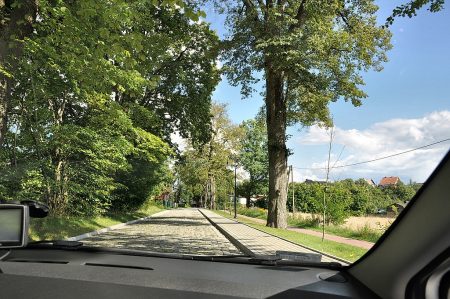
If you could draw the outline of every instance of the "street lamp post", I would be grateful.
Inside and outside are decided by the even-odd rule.
[[[237,166],[238,166],[236,161],[235,160],[233,164],[230,163],[230,160],[227,160],[227,168],[232,166],[233,168],[234,166],[234,198],[233,202],[234,208],[234,217],[236,220],[237,216]]]
[[[237,216],[237,166],[235,163],[234,168],[235,168],[234,175],[235,173],[234,182],[234,217],[236,220]]]

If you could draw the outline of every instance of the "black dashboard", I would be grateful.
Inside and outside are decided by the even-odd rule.
[[[165,258],[159,257],[134,256],[104,252],[90,252],[49,249],[20,249],[13,251],[0,262],[0,298],[164,298],[369,298],[378,298],[372,292],[342,270],[331,270],[326,268],[233,263]]]

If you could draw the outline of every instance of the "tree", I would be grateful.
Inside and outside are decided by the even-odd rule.
[[[254,119],[245,121],[240,125],[243,130],[243,137],[240,141],[240,148],[239,159],[240,165],[249,173],[249,180],[244,182],[241,189],[247,200],[246,205],[250,207],[250,200],[251,196],[259,194],[267,194],[268,176],[268,162],[267,139],[267,131],[265,123],[263,119]]]
[[[230,122],[226,109],[226,105],[214,103],[211,108],[211,137],[209,141],[202,145],[195,144],[190,140],[188,148],[184,152],[178,164],[177,170],[182,186],[182,190],[189,192],[191,197],[199,200],[200,205],[215,208],[218,197],[222,201],[226,200],[231,189],[231,182],[232,172],[226,168],[233,159],[235,151],[239,150],[238,145],[238,140],[240,140],[241,129]]]
[[[39,2],[39,22],[31,22],[32,29],[28,35],[17,38],[21,55],[12,54],[8,56],[11,60],[7,65],[2,64],[2,75],[7,74],[12,83],[7,93],[7,113],[8,123],[0,155],[2,170],[0,177],[0,196],[9,199],[30,195],[49,204],[53,214],[100,214],[114,207],[137,207],[163,184],[167,184],[167,164],[172,152],[167,143],[171,133],[177,130],[184,136],[189,136],[196,142],[206,142],[210,135],[209,111],[211,103],[211,91],[219,78],[215,66],[217,37],[206,24],[196,23],[199,14],[194,7],[179,0],[157,3],[149,0],[43,1]],[[24,5],[21,1],[7,1],[0,12],[2,16]],[[36,192],[29,192],[34,186]]]
[[[390,33],[385,29],[377,26],[375,14],[378,8],[372,1],[272,1],[243,0],[236,2],[227,2],[226,8],[230,38],[224,41],[223,57],[228,78],[231,83],[236,85],[241,84],[243,96],[248,96],[252,91],[252,84],[257,81],[262,72],[265,83],[265,100],[269,164],[269,207],[267,225],[275,227],[286,227],[287,169],[286,127],[291,124],[298,123],[309,125],[316,123],[331,125],[328,103],[342,98],[356,106],[361,105],[361,101],[366,95],[360,86],[364,83],[359,73],[369,69],[381,70],[381,63],[387,60],[385,53],[390,47]]]
[[[417,11],[421,9],[425,5],[429,4],[428,10],[431,12],[437,12],[443,9],[444,4],[446,0],[412,0],[403,4],[398,6],[393,10],[392,15],[387,18],[386,22],[386,26],[392,25],[396,17],[403,17],[407,16],[410,18],[417,15]]]
[[[0,3],[0,149],[2,148],[4,140],[8,130],[8,119],[11,102],[11,92],[13,84],[13,75],[11,72],[15,67],[15,58],[22,56],[22,45],[21,41],[26,37],[30,36],[33,29],[32,25],[35,20],[38,8],[38,0],[14,1],[6,1],[2,0]]]

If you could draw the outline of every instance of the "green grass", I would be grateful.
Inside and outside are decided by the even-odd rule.
[[[244,218],[238,217],[239,221],[257,229],[261,230],[268,233],[285,239],[300,245],[303,245],[322,252],[327,253],[346,260],[353,262],[359,259],[367,250],[362,248],[327,240],[322,241],[320,237],[313,236],[287,230],[267,227]],[[221,211],[213,211],[227,218],[233,218],[228,213]]]
[[[243,215],[250,217],[262,219],[266,220],[267,218],[267,210],[266,210],[259,208],[248,208],[240,207],[237,209],[237,213]]]
[[[29,235],[32,241],[63,239],[85,233],[131,220],[147,216],[153,214],[162,210],[161,206],[149,205],[135,212],[123,213],[120,214],[116,213],[103,216],[91,217],[48,217],[40,219],[32,218],[30,222],[30,231]]]
[[[331,234],[344,237],[376,243],[375,242],[379,239],[383,233],[382,231],[378,231],[373,229],[366,225],[366,226],[359,228],[356,230],[335,226],[329,226],[325,228],[325,232]],[[322,232],[322,228],[317,226],[308,228],[317,231]]]

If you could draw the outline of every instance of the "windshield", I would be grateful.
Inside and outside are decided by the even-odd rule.
[[[49,217],[31,219],[29,236],[31,241],[54,240],[80,241],[87,246],[187,255],[266,257],[314,262],[353,263],[368,251],[405,208],[450,148],[450,13],[441,2],[422,7],[411,4],[398,7],[390,1],[348,1],[331,5],[328,1],[285,1],[264,5],[264,1],[174,1],[124,0],[44,1],[0,1],[0,201],[5,202],[33,200],[49,206]]]

